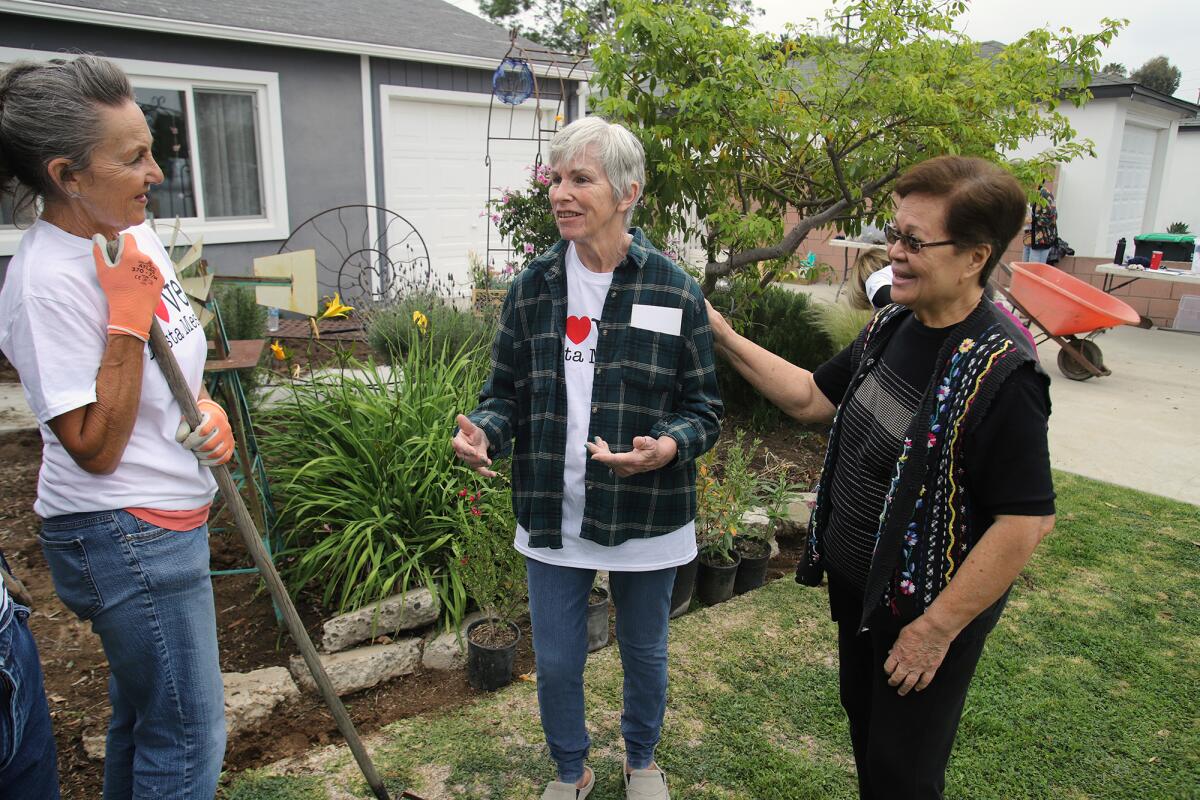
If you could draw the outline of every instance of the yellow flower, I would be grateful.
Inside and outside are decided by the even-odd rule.
[[[353,307],[343,304],[340,299],[339,293],[335,293],[331,299],[327,299],[326,308],[319,318],[321,319],[342,318],[346,317],[349,312],[354,310]]]
[[[270,346],[270,348],[274,358],[279,361],[283,361],[287,359],[288,355],[285,349],[281,344],[279,340],[275,340]]]
[[[424,335],[428,333],[429,320],[423,313],[418,310],[414,310],[412,315],[412,319]]]

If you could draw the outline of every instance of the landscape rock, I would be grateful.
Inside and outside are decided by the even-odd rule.
[[[338,695],[344,695],[372,687],[384,681],[414,672],[420,663],[421,657],[420,638],[411,638],[384,645],[373,645],[331,654],[321,654],[320,659]],[[292,674],[303,690],[314,693],[318,690],[302,657],[296,654],[289,662]]]
[[[90,735],[81,735],[81,743],[86,756],[91,760],[96,761],[103,761],[105,757],[106,743],[106,734]]]
[[[788,536],[802,536],[806,534],[811,513],[811,506],[815,501],[816,497],[815,493],[806,492],[798,495],[788,504],[787,514],[780,527],[780,532]]]
[[[439,601],[426,587],[387,597],[379,603],[366,606],[328,620],[323,626],[322,647],[328,653],[339,652],[359,643],[383,635],[393,635],[397,632],[422,627],[436,620],[440,611]]]
[[[465,617],[458,632],[453,631],[445,632],[428,639],[425,643],[422,656],[422,665],[425,669],[447,671],[465,667],[467,655],[466,650],[466,630],[469,625],[484,616],[482,612],[475,611]]]
[[[256,670],[246,673],[224,673],[222,677],[225,690],[225,715],[228,734],[232,736],[242,731],[256,727],[269,718],[273,711],[281,704],[299,698],[300,692],[288,669],[280,666]]]

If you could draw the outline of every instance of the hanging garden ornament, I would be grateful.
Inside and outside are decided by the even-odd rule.
[[[502,102],[511,105],[518,105],[522,103],[532,95],[534,88],[534,82],[532,72],[529,64],[525,59],[506,57],[494,72],[492,82],[494,96]]]

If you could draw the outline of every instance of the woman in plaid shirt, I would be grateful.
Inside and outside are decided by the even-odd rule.
[[[715,375],[711,330],[701,290],[695,280],[651,245],[640,229],[627,227],[644,182],[644,152],[638,140],[623,127],[592,117],[574,122],[557,134],[550,145],[551,204],[562,239],[517,276],[504,302],[492,354],[491,373],[472,414],[459,416],[454,453],[484,476],[493,476],[491,460],[512,454],[514,508],[518,524],[514,544],[526,557],[541,718],[559,778],[546,787],[543,799],[580,800],[590,792],[595,778],[585,763],[590,743],[585,724],[582,676],[587,654],[586,605],[596,570],[608,570],[625,679],[622,729],[627,755],[624,773],[627,797],[667,799],[666,777],[653,761],[666,705],[668,615],[675,569],[695,557],[695,459],[716,442],[722,410]]]

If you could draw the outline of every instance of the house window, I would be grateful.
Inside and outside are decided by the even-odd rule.
[[[113,59],[129,75],[138,105],[154,138],[153,155],[165,179],[151,190],[149,212],[163,224],[179,219],[184,231],[193,239],[203,236],[205,243],[251,242],[286,238],[289,230],[286,203],[278,74],[252,71]],[[0,198],[0,255],[12,254],[23,230],[32,220],[30,211],[21,217],[8,197]],[[0,66],[20,58],[46,60],[63,54],[0,48]]]

